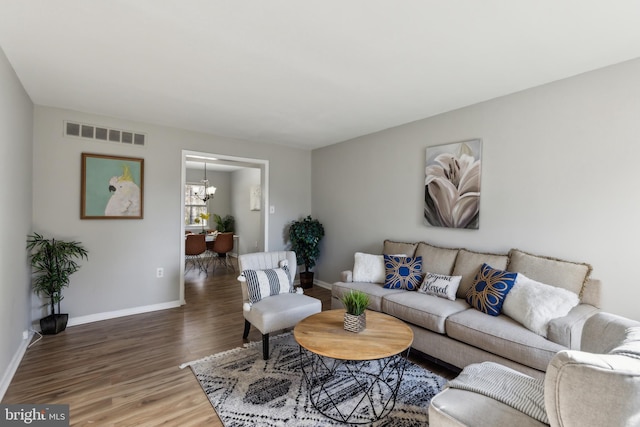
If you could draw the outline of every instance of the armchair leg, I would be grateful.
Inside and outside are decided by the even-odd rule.
[[[263,349],[263,358],[264,360],[268,360],[269,358],[269,334],[264,334],[262,335]]]
[[[248,320],[245,319],[244,329],[243,338],[243,339],[247,339],[250,330],[250,326],[251,326]]]

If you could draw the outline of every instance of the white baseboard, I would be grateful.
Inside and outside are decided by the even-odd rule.
[[[70,317],[67,326],[73,326],[104,320],[138,314],[155,311],[179,307],[182,305],[181,301],[177,300],[164,303],[142,306],[119,310],[94,314],[90,315],[75,317]]]
[[[0,400],[1,402],[22,360],[34,333],[29,331],[27,335],[27,339],[23,339],[18,348],[4,374],[0,383]]]
[[[320,287],[331,290],[332,288],[332,284],[330,283],[318,280],[314,280],[314,284]]]
[[[314,280],[313,284],[326,289],[331,290],[332,288],[332,284],[327,282],[325,282],[318,280]],[[295,279],[297,280],[294,280],[294,286],[300,286],[300,282],[299,279]]]

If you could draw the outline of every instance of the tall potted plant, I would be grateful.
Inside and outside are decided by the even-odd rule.
[[[49,299],[50,310],[51,314],[39,320],[42,334],[55,334],[64,330],[68,320],[68,314],[61,314],[60,303],[63,298],[62,290],[69,285],[70,275],[76,272],[80,267],[76,260],[88,259],[88,252],[79,242],[58,240],[53,238],[47,239],[37,233],[27,237],[27,248],[30,252],[30,257],[33,274],[32,286],[35,293]]]
[[[314,272],[309,270],[316,266],[316,261],[320,254],[319,244],[324,234],[324,227],[317,219],[313,219],[310,215],[305,218],[291,222],[289,229],[289,237],[291,244],[291,249],[296,253],[298,265],[304,264],[305,268],[304,272],[300,272],[300,283],[303,288],[312,288]]]

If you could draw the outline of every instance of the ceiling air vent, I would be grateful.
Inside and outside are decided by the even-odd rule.
[[[101,126],[79,123],[78,122],[64,121],[64,135],[68,136],[114,143],[141,146],[145,146],[146,140],[146,134],[132,131],[109,128]]]

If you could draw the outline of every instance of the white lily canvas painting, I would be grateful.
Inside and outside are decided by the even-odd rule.
[[[479,217],[481,178],[481,156],[482,140],[476,139],[468,141],[429,147],[426,150],[425,191],[424,217],[427,225],[450,228],[479,229]]]

